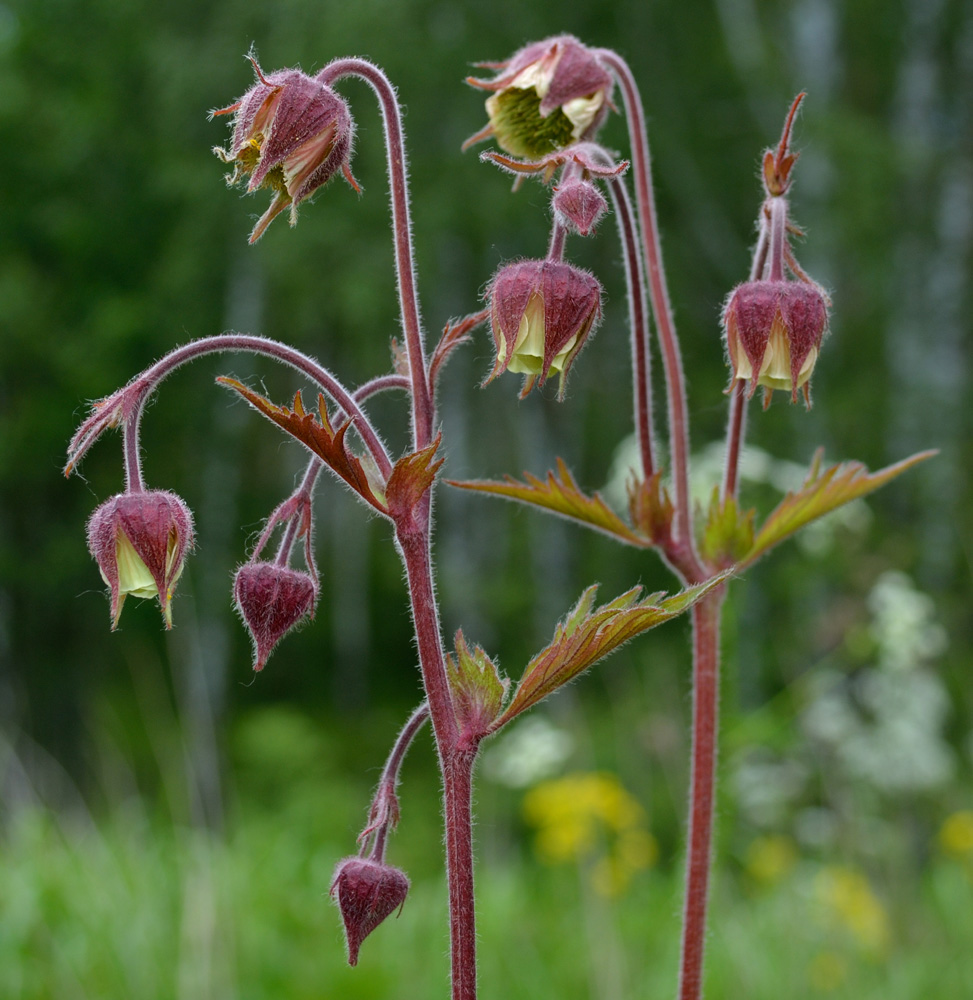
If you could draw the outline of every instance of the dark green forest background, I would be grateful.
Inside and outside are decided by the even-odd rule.
[[[190,770],[192,820],[219,827],[236,786],[231,736],[238,722],[269,706],[305,714],[334,738],[328,752],[367,789],[389,741],[419,693],[402,579],[387,531],[328,480],[318,490],[316,546],[323,589],[315,623],[284,641],[261,676],[252,679],[247,638],[231,609],[230,580],[268,512],[288,493],[304,459],[299,448],[212,381],[229,373],[285,402],[298,386],[291,375],[239,356],[201,361],[167,381],[143,424],[147,483],[179,493],[195,511],[199,541],[174,598],[174,630],[164,634],[155,604],[131,600],[114,635],[101,582],[85,547],[85,519],[122,484],[119,438],[111,433],[85,459],[81,478],[63,478],[64,446],[89,406],[180,342],[234,328],[292,341],[354,385],[387,368],[396,318],[380,118],[369,89],[342,82],[359,127],[353,167],[364,195],[337,181],[302,207],[296,230],[278,220],[255,248],[245,240],[265,201],[228,190],[211,147],[227,142],[226,121],[206,118],[250,87],[249,47],[267,70],[296,65],[312,73],[337,55],[365,55],[385,68],[405,105],[421,304],[430,340],[449,317],[471,312],[499,262],[545,251],[548,195],[533,181],[512,195],[508,178],[458,147],[484,124],[483,95],[463,84],[472,62],[503,58],[528,41],[563,31],[621,52],[634,66],[648,111],[666,263],[688,374],[694,453],[723,434],[726,374],[718,322],[722,299],[746,274],[758,200],[757,157],[777,136],[791,98],[805,88],[793,213],[809,235],[797,254],[834,300],[832,327],[815,374],[811,413],[782,400],[751,416],[750,439],[772,456],[806,465],[819,444],[829,460],[859,459],[874,469],[926,447],[941,453],[870,499],[866,528],[844,529],[819,553],[789,543],[735,586],[726,635],[725,720],[731,741],[765,738],[747,723],[823,662],[854,673],[846,638],[867,623],[866,594],[885,570],[903,570],[930,597],[950,642],[935,663],[951,702],[943,735],[955,757],[954,780],[925,822],[970,802],[973,526],[970,283],[973,242],[973,8],[967,0],[798,0],[617,0],[611,4],[362,0],[350,4],[226,0],[5,0],[0,3],[0,778],[0,823],[26,801],[99,812],[128,794],[155,801],[166,783],[159,738]],[[568,255],[596,272],[606,287],[605,321],[573,369],[564,404],[547,392],[518,402],[515,377],[477,388],[493,359],[485,332],[446,367],[442,408],[448,475],[457,478],[543,471],[562,455],[586,489],[603,488],[631,419],[624,279],[610,216],[594,241],[572,240]],[[445,630],[461,626],[515,677],[587,583],[600,580],[605,598],[634,585],[674,586],[657,562],[533,513],[442,490],[436,550]],[[641,639],[573,688],[553,712],[565,725],[585,728],[588,766],[616,768],[636,790],[645,787],[646,720],[675,719],[672,799],[656,807],[665,857],[678,859],[688,714],[688,630],[679,623]],[[381,400],[374,408],[388,438],[402,441],[406,413],[397,399]],[[625,147],[618,117],[605,128],[606,144]],[[765,486],[748,497],[766,511],[776,498]],[[435,808],[424,820],[437,844]]]

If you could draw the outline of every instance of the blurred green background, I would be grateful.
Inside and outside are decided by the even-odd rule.
[[[874,468],[928,447],[941,455],[764,562],[733,588],[725,633],[724,732],[708,997],[954,997],[973,996],[973,845],[971,647],[970,281],[973,234],[973,7],[968,0],[623,1],[593,4],[361,0],[349,5],[227,0],[3,0],[0,4],[0,131],[5,141],[0,217],[0,997],[438,997],[446,991],[446,933],[436,776],[428,737],[420,739],[404,770],[403,822],[389,856],[415,883],[404,913],[365,944],[359,969],[344,969],[337,915],[326,900],[332,866],[353,847],[385,751],[419,694],[402,579],[386,530],[329,481],[318,490],[316,545],[323,592],[315,623],[287,640],[254,680],[245,633],[230,609],[230,575],[302,466],[301,450],[212,382],[232,373],[283,401],[298,387],[290,374],[240,356],[200,362],[167,382],[143,425],[148,484],[177,491],[196,512],[199,544],[180,583],[168,635],[152,602],[129,602],[117,633],[83,534],[89,512],[122,486],[119,438],[108,434],[69,482],[60,475],[66,442],[88,407],[179,342],[233,328],[290,340],[355,384],[385,369],[396,323],[380,120],[370,90],[343,82],[359,127],[354,169],[364,197],[336,182],[303,208],[295,231],[278,221],[255,248],[245,240],[265,201],[227,190],[211,147],[226,143],[226,124],[205,117],[249,88],[251,44],[265,69],[297,65],[312,73],[337,55],[366,55],[386,68],[406,108],[420,291],[429,336],[470,310],[500,261],[545,250],[548,195],[533,182],[511,196],[509,179],[458,146],[485,122],[481,95],[462,84],[472,61],[503,58],[528,41],[567,30],[632,62],[648,109],[667,268],[684,348],[700,490],[719,463],[726,374],[717,324],[722,298],[746,273],[759,192],[755,168],[797,90],[806,89],[793,213],[809,235],[797,256],[834,297],[833,327],[815,374],[813,411],[781,402],[752,417],[748,499],[767,512],[821,444],[830,460],[857,458]],[[627,999],[674,991],[688,746],[688,630],[678,622],[631,645],[487,750],[477,798],[483,997]],[[605,322],[573,370],[564,405],[541,393],[518,403],[515,377],[477,389],[493,358],[484,333],[446,368],[441,408],[451,477],[543,471],[562,455],[587,489],[617,487],[631,417],[624,281],[610,217],[595,240],[572,240],[568,252],[606,285]],[[436,552],[446,633],[460,625],[515,677],[589,581],[611,597],[632,585],[673,586],[656,561],[534,513],[443,490]],[[404,441],[404,410],[394,398],[373,407],[390,442]],[[605,128],[606,143],[625,147],[618,119]]]

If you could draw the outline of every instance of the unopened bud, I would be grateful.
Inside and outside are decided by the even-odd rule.
[[[171,627],[171,599],[173,590],[182,570],[185,556],[192,547],[194,538],[191,513],[183,501],[173,493],[165,491],[147,491],[117,495],[98,507],[89,520],[87,531],[89,550],[96,561],[103,579],[110,589],[112,629],[117,626],[126,596],[158,597],[167,628]]]
[[[592,233],[600,220],[607,210],[607,202],[599,190],[590,181],[580,180],[572,180],[558,186],[552,201],[553,207],[558,218],[572,230],[583,236],[587,236]]]
[[[254,649],[254,671],[262,670],[278,641],[307,616],[313,614],[318,592],[317,584],[309,574],[272,563],[263,561],[246,563],[237,571],[234,582],[235,604],[252,638]]]
[[[395,910],[403,905],[410,887],[409,879],[401,870],[383,863],[358,857],[350,857],[338,862],[330,893],[336,900],[344,923],[349,965],[357,965],[359,949],[365,938]]]

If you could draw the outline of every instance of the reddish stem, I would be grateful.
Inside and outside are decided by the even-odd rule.
[[[423,448],[431,442],[434,419],[434,408],[424,347],[415,277],[405,149],[400,109],[393,86],[381,69],[369,61],[358,58],[342,58],[330,63],[315,78],[329,87],[345,76],[356,76],[368,83],[378,98],[383,118],[388,166],[397,281],[401,318],[409,358],[413,406],[413,438],[416,451]]]
[[[360,854],[380,863],[384,862],[388,834],[398,821],[398,806],[396,793],[401,767],[412,742],[429,717],[428,704],[424,701],[412,714],[401,730],[387,759],[369,812],[369,824],[359,838],[362,842]],[[374,841],[368,851],[368,841],[374,833]]]
[[[132,407],[125,426],[131,425],[134,440],[125,447],[134,449],[137,459],[138,431],[145,404],[162,380],[182,365],[208,354],[240,351],[271,357],[299,371],[320,387],[346,413],[384,477],[391,473],[392,463],[385,448],[368,418],[353,397],[337,378],[313,359],[290,346],[267,338],[245,334],[227,333],[190,342],[172,351],[131,381],[124,393],[132,393]],[[78,461],[84,451],[78,451],[74,460]]]
[[[125,473],[125,493],[141,493],[144,489],[144,485],[139,448],[138,420],[128,420],[123,427],[123,457]]]
[[[686,884],[679,991],[679,1000],[699,1000],[702,995],[702,981],[709,879],[711,865],[718,719],[719,655],[719,623],[725,588],[719,587],[698,602],[692,610],[694,641],[691,787]]]
[[[651,402],[651,366],[649,348],[649,318],[644,291],[646,286],[643,261],[638,247],[636,227],[630,199],[624,182],[617,178],[609,178],[607,184],[618,224],[626,276],[629,306],[633,372],[634,421],[642,464],[642,477],[647,479],[654,474],[654,438]]]
[[[450,917],[452,1000],[476,1000],[476,940],[473,872],[472,817],[472,771],[477,749],[476,742],[461,743],[449,688],[433,582],[429,531],[430,501],[427,495],[410,526],[397,525],[396,536],[406,569],[422,674],[444,782],[444,812]]]
[[[446,758],[443,769],[447,864],[449,891],[452,982],[452,1000],[476,1000],[476,945],[472,821],[472,776],[477,747],[473,745],[468,748],[451,751]]]
[[[612,50],[598,50],[598,55],[614,73],[621,87],[629,130],[637,208],[648,275],[648,287],[659,335],[667,389],[670,446],[675,514],[673,524],[674,550],[667,555],[687,578],[698,580],[706,576],[695,551],[690,508],[688,463],[689,435],[684,373],[663,268],[655,202],[651,178],[651,162],[643,106],[633,75],[625,60]]]

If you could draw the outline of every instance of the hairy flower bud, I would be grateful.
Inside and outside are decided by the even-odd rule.
[[[211,112],[211,116],[234,113],[232,141],[228,150],[213,148],[216,155],[235,169],[227,178],[228,185],[245,182],[248,194],[265,187],[275,192],[270,206],[257,223],[249,238],[254,243],[279,213],[289,206],[291,226],[297,223],[297,205],[340,170],[351,185],[358,190],[349,168],[354,132],[353,122],[347,105],[332,89],[295,69],[280,70],[265,76],[256,61],[251,58],[258,81],[241,99],[228,107]]]
[[[489,287],[492,327],[497,355],[495,365],[485,382],[508,370],[526,375],[522,396],[528,393],[536,381],[541,384],[554,373],[560,373],[559,397],[563,397],[565,379],[569,369],[600,315],[601,285],[591,274],[565,263],[548,260],[527,260],[504,266],[496,274]]]
[[[809,382],[828,323],[828,301],[821,288],[809,282],[760,280],[741,284],[730,294],[723,312],[723,322],[733,379],[749,380],[751,397],[758,385],[791,392],[792,402],[796,402],[798,389],[802,389],[805,400],[809,406]]]
[[[89,520],[87,531],[89,550],[96,561],[103,579],[110,589],[112,629],[116,628],[126,596],[158,597],[167,628],[171,627],[171,599],[173,590],[182,571],[184,559],[194,540],[191,512],[183,501],[173,493],[164,491],[119,494],[98,507]]]
[[[410,885],[409,879],[401,870],[383,863],[358,857],[349,857],[338,863],[331,888],[331,895],[335,897],[344,923],[349,965],[357,965],[359,949],[364,939],[396,909],[404,904]]]
[[[551,201],[557,218],[574,231],[583,236],[587,236],[591,234],[608,208],[606,200],[599,190],[589,181],[574,179],[558,186]]]
[[[468,79],[469,84],[495,92],[486,100],[489,125],[467,141],[466,145],[494,136],[501,148],[516,156],[535,158],[594,135],[606,115],[612,89],[612,77],[592,51],[571,36],[559,36],[525,46],[506,62],[485,65],[501,71],[493,80]]]
[[[277,642],[303,619],[313,613],[318,594],[317,584],[310,574],[268,562],[246,562],[236,573],[233,591],[236,606],[250,633],[254,647],[254,671],[262,670]]]

